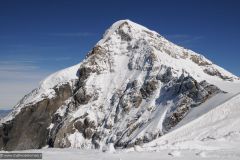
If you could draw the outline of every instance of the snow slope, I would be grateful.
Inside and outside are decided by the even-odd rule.
[[[103,152],[100,150],[85,150],[75,149],[71,148],[71,149],[66,148],[64,149],[49,148],[47,149],[16,151],[14,153],[42,153],[43,159],[44,160],[50,160],[54,159],[63,160],[94,160],[98,159],[105,160],[157,160],[170,160],[174,159],[181,160],[240,160],[240,153],[232,150],[203,151],[201,150],[183,150],[169,149],[165,149],[154,151],[149,152],[149,151],[129,149],[130,150],[117,150],[116,152],[112,153],[107,152]],[[0,151],[0,153],[13,153],[9,152],[8,152]]]
[[[240,110],[240,93],[237,94],[203,115],[191,121],[167,134],[158,139],[155,140],[144,146],[145,150],[160,149],[181,149],[181,150],[185,149],[189,150],[196,149],[205,151],[205,150],[209,151],[214,150],[212,151],[223,150],[230,150],[235,152],[240,153],[240,116],[239,118]]]

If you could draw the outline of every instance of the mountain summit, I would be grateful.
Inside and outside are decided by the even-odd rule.
[[[221,100],[223,101],[234,95],[238,90],[235,85],[239,78],[213,63],[205,57],[190,50],[183,48],[172,43],[159,34],[129,20],[121,20],[114,23],[105,33],[102,38],[93,48],[82,62],[69,68],[62,70],[51,75],[41,82],[40,86],[27,95],[16,105],[11,113],[1,120],[0,133],[0,147],[5,150],[17,150],[41,148],[45,146],[65,148],[65,147],[84,148],[101,148],[109,144],[114,144],[115,147],[125,148],[149,142],[165,134],[184,123],[188,123],[191,119],[185,119],[185,117],[191,115],[195,109],[201,107],[208,101],[215,97],[222,97]],[[198,117],[212,108],[207,108],[198,112]]]

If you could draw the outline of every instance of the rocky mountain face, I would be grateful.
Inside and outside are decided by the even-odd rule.
[[[238,78],[210,61],[201,55],[173,44],[157,33],[128,20],[121,20],[113,24],[106,32],[102,38],[87,55],[87,57],[79,64],[58,72],[51,75],[41,82],[40,86],[27,95],[17,104],[9,115],[1,120],[0,133],[0,146],[2,150],[17,150],[41,148],[47,146],[52,147],[101,148],[111,143],[116,147],[124,148],[142,144],[153,140],[162,135],[167,133],[171,128],[175,126],[190,112],[192,108],[197,107],[219,93],[223,94],[225,91],[221,90],[215,83],[219,81],[229,81],[230,84]]]

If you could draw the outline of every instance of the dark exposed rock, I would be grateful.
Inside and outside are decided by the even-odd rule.
[[[139,81],[135,80],[132,82],[128,83],[126,89],[129,89],[136,88],[138,84],[138,82]]]
[[[87,104],[92,97],[93,96],[86,93],[86,89],[82,87],[83,88],[81,88],[76,92],[75,97],[76,101],[80,104]]]
[[[233,80],[232,77],[225,76],[221,74],[218,70],[211,68],[205,68],[203,71],[208,74],[212,76],[217,76],[224,80],[227,80],[232,81]]]
[[[134,107],[137,108],[139,107],[142,101],[142,96],[140,95],[136,96],[133,96],[132,98],[132,102]]]
[[[92,71],[92,69],[88,67],[80,67],[80,69],[78,71],[79,80],[78,85],[79,88],[84,86],[84,82],[90,75]]]
[[[129,70],[133,70],[134,68],[133,63],[129,62],[131,63],[128,63],[128,68]]]
[[[94,133],[92,129],[90,128],[86,128],[84,132],[84,137],[88,139],[91,139]]]
[[[127,41],[131,41],[132,40],[131,36],[122,29],[124,26],[127,26],[128,30],[128,32],[131,32],[129,25],[127,22],[125,22],[121,24],[118,29],[118,34],[120,35],[121,39],[122,40]]]
[[[116,92],[118,93],[113,94],[112,98],[110,99],[110,103],[112,106],[116,104],[117,101],[119,101],[120,95],[120,93]]]
[[[63,124],[56,134],[54,138],[55,138],[54,141],[54,146],[52,147],[59,148],[63,148],[70,147],[71,145],[67,138],[68,133],[69,134],[73,134],[75,131],[74,125],[74,121],[71,121],[67,120],[63,122]]]
[[[214,94],[218,92],[221,92],[226,93],[228,92],[222,91],[216,86],[211,84],[210,85],[207,81],[203,80],[205,81],[201,81],[200,84],[209,94]]]
[[[195,55],[191,55],[190,59],[195,63],[201,66],[211,65],[212,64],[202,58],[201,56]]]
[[[54,114],[52,119],[52,123],[56,124],[54,123],[60,123],[62,121],[62,117],[58,114]]]
[[[99,132],[95,132],[92,137],[92,143],[93,143],[95,148],[98,149],[100,148],[100,142],[101,138],[100,134],[102,133]]]
[[[126,34],[123,30],[119,30],[118,33],[121,37],[122,40],[127,41],[131,41],[132,40],[131,36],[127,33]]]
[[[78,122],[77,120],[74,124],[74,126],[79,132],[83,133],[85,128],[85,126],[83,122],[79,120]]]
[[[148,98],[151,94],[152,96],[152,94],[157,88],[157,81],[153,80],[149,81],[147,81],[142,87],[140,90],[141,94],[144,99]]]
[[[96,46],[92,49],[92,51],[86,56],[89,57],[95,55],[101,55],[105,53],[106,52],[105,49],[98,45]]]
[[[72,87],[68,84],[66,84],[55,88],[56,96],[51,99],[45,99],[35,104],[22,108],[19,114],[16,115],[14,119],[4,124],[0,128],[0,139],[1,137],[0,144],[1,148],[5,150],[14,150],[33,149],[37,149],[42,147],[47,144],[48,134],[48,129],[47,129],[51,122],[51,118],[58,108],[62,105],[64,101],[72,95]]]
[[[209,98],[214,95],[220,92],[224,92],[220,90],[220,89],[213,85],[209,84],[205,81],[203,81],[199,83],[194,79],[190,76],[185,77],[183,74],[179,79],[174,79],[171,83],[167,85],[163,88],[166,92],[166,93],[162,98],[166,100],[174,98],[174,106],[167,117],[166,118],[163,123],[166,131],[173,127],[183,119],[187,114],[192,107],[198,106],[204,102]]]
[[[170,116],[166,118],[163,124],[164,124],[165,128],[165,130],[168,130],[177,125],[187,114],[191,108],[191,100],[189,98],[185,97],[181,100],[183,102],[176,104],[176,105],[175,109],[176,108]],[[186,103],[184,103],[184,101],[189,101]]]
[[[164,83],[168,83],[169,81],[173,79],[172,72],[170,67],[167,67],[165,70],[165,72],[163,74],[159,73],[156,78],[158,80],[159,80]]]
[[[86,117],[84,121],[84,126],[85,124],[86,128],[96,128],[96,123],[88,117]]]
[[[120,114],[119,110],[121,110],[118,108],[122,108],[124,112],[129,112],[132,107],[138,108],[140,105],[142,101],[142,97],[141,93],[140,93],[138,88],[138,84],[137,80],[134,80],[134,81],[127,84],[126,89],[123,94],[124,95],[114,94],[114,95],[111,100],[111,101],[115,100],[115,101],[119,99],[119,102],[117,108],[116,114]],[[114,104],[112,101],[111,104]]]

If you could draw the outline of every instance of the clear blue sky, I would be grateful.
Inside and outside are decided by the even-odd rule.
[[[240,65],[239,61],[240,57],[240,0],[234,0],[167,0],[163,1],[159,0],[149,0],[145,1],[135,0],[120,0],[116,1],[96,0],[23,0],[0,0],[0,85],[1,89],[0,94],[0,107],[5,108],[15,104],[17,100],[27,92],[36,87],[38,82],[48,74],[60,69],[70,66],[79,62],[83,59],[86,54],[101,37],[105,30],[114,22],[121,19],[129,19],[156,31],[170,40],[182,46],[193,50],[204,55],[219,65],[239,76],[240,74]]]

